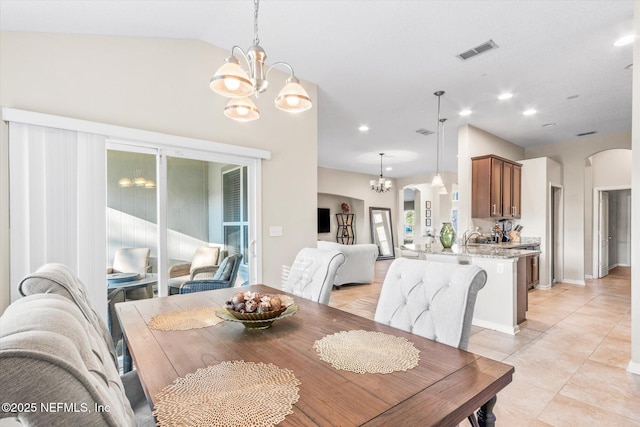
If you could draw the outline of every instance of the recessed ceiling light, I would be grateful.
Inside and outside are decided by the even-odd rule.
[[[467,116],[473,113],[472,112],[472,111],[468,109],[466,109],[461,111],[460,111],[459,115],[462,116]]]
[[[363,125],[359,126],[358,130],[362,132],[365,132],[369,130],[369,127],[366,125]]]
[[[509,99],[513,97],[513,94],[511,93],[503,93],[498,96],[499,101],[500,100],[505,100]]]
[[[528,116],[536,114],[538,112],[534,109],[528,109],[523,112],[523,115]]]
[[[393,168],[389,166],[384,169],[387,171],[391,171],[392,169]]]
[[[543,128],[548,127],[552,127],[556,125],[556,123],[547,123],[542,125]]]
[[[622,46],[624,46],[633,43],[635,38],[634,34],[630,34],[620,38],[613,43],[613,45],[617,47]]]

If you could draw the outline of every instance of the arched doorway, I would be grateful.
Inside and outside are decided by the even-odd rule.
[[[608,275],[608,270],[617,266],[631,266],[631,150],[623,149],[612,149],[596,153],[586,159],[585,168],[585,271],[591,271],[594,279]]]

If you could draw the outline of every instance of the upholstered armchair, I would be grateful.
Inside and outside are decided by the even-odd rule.
[[[147,273],[149,268],[150,248],[121,248],[116,251],[112,267],[107,268],[107,274],[120,273]]]
[[[468,343],[477,293],[486,283],[487,275],[484,270],[476,266],[400,258],[395,260],[389,268],[383,284],[375,315],[374,320],[448,345],[466,350]]]
[[[341,252],[334,250],[324,250],[313,248],[303,248],[299,252],[290,268],[283,267],[283,279],[285,280],[282,285],[283,290],[298,296],[327,305],[329,302],[336,274],[345,261],[345,255]]]
[[[215,273],[211,279],[207,279],[189,280],[183,283],[170,283],[169,290],[169,295],[181,294],[197,292],[232,287],[234,286],[243,255],[241,254],[235,254],[224,259],[216,269]]]
[[[190,280],[195,280],[212,279],[222,261],[227,255],[227,251],[217,246],[203,246],[196,249],[190,262],[172,265],[169,269],[169,284],[176,286]]]
[[[150,271],[149,261],[150,253],[150,248],[121,248],[116,251],[112,267],[107,268],[107,274],[120,273],[134,273],[145,274]],[[145,287],[136,289],[126,290],[126,300],[132,300],[150,298],[154,297],[153,286],[150,284]]]
[[[374,319],[375,321],[422,336],[450,346],[467,350],[475,303],[478,291],[484,287],[488,276],[484,270],[476,266],[400,258],[395,260],[389,268],[383,284]],[[474,427],[478,425],[474,413],[467,418]]]
[[[0,332],[0,384],[19,384],[19,387],[0,387],[0,400],[20,402],[81,402],[90,408],[99,405],[110,409],[106,412],[94,411],[32,411],[0,414],[0,419],[5,417],[16,418],[19,425],[119,426],[155,426],[155,421],[135,369],[121,376],[112,337],[97,310],[85,286],[68,266],[60,264],[46,264],[22,280],[17,287],[22,297],[8,307],[3,314]]]

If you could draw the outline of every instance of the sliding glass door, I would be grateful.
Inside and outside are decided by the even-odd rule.
[[[117,147],[120,149],[107,149],[107,266],[113,266],[117,253],[126,248],[148,248],[150,252],[149,265],[147,272],[157,272],[158,242],[157,175],[157,150],[148,149],[139,147]]]
[[[247,166],[227,163],[185,158],[167,157],[167,217],[168,223],[167,246],[169,266],[179,264],[190,263],[198,248],[207,247],[220,247],[222,256],[217,260],[208,260],[212,267],[217,266],[226,255],[243,254],[243,261],[236,282],[240,284],[249,282],[248,244],[249,234],[247,180]]]
[[[257,217],[257,181],[261,160],[195,151],[175,150],[163,147],[144,147],[120,142],[109,142],[107,153],[107,203],[108,265],[112,265],[117,250],[121,248],[150,248],[149,272],[158,275],[156,295],[168,295],[168,282],[178,277],[184,280],[184,271],[174,266],[191,263],[198,248],[219,247],[220,258],[209,260],[215,267],[227,256],[242,253],[242,261],[235,284],[259,283],[260,271],[259,262],[255,254],[258,245],[256,221]]]

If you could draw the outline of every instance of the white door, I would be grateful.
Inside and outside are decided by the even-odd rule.
[[[603,277],[608,275],[609,267],[609,227],[608,222],[609,200],[609,196],[607,192],[601,191],[599,193],[599,223],[598,227],[599,239],[598,276]]]

